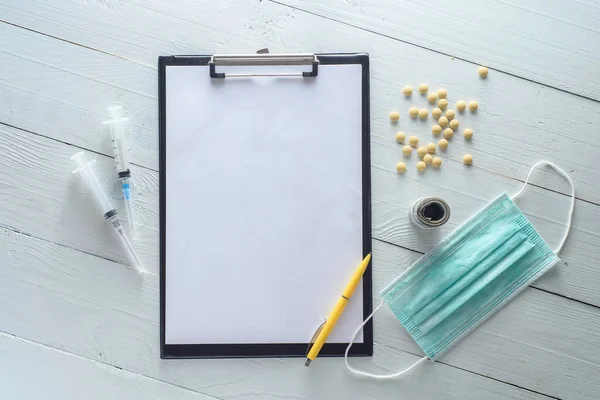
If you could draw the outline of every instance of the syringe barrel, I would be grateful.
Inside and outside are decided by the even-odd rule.
[[[129,164],[126,152],[126,140],[125,136],[126,126],[129,120],[128,118],[123,116],[123,111],[121,106],[112,106],[107,108],[112,118],[103,122],[103,124],[108,125],[110,130],[114,153],[116,170],[119,178],[130,177]]]
[[[87,161],[85,154],[83,151],[72,156],[71,159],[77,162],[78,168],[73,171],[74,173],[79,172],[90,189],[102,210],[103,214],[107,218],[111,216],[116,212],[104,190],[103,190],[91,165],[95,162],[95,160]]]

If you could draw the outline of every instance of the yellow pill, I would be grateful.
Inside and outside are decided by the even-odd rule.
[[[406,171],[406,164],[403,162],[399,162],[396,164],[396,168],[399,173],[402,173]]]
[[[398,132],[395,137],[397,142],[399,143],[403,143],[406,137],[404,133],[402,132]]]
[[[438,98],[441,99],[445,99],[447,96],[447,91],[444,89],[439,89],[437,93]]]
[[[397,122],[399,120],[400,116],[398,112],[395,111],[390,113],[390,120],[393,122]]]
[[[452,120],[455,116],[455,111],[451,110],[447,110],[445,114],[445,115],[448,120]]]
[[[471,139],[473,135],[473,130],[469,128],[468,128],[463,131],[463,137],[466,139]]]
[[[428,152],[426,147],[422,146],[417,149],[417,153],[419,157],[424,157],[427,153]]]
[[[439,119],[440,118],[442,114],[442,110],[441,109],[436,107],[432,111],[432,115],[435,119]]]
[[[438,107],[441,109],[445,109],[448,105],[448,101],[446,99],[442,99],[438,101]]]
[[[478,72],[481,78],[486,78],[489,72],[487,67],[486,67],[483,66],[478,69]]]
[[[426,154],[423,158],[423,162],[425,162],[427,164],[431,164],[432,162],[433,157],[429,154]]]
[[[443,133],[443,134],[446,139],[450,139],[452,138],[454,133],[453,129],[449,128],[446,128]]]
[[[417,107],[411,107],[409,110],[409,114],[412,118],[416,118],[418,114],[418,110],[419,111]]]
[[[429,153],[435,153],[436,149],[436,145],[434,143],[430,143],[426,146],[428,154]]]
[[[421,94],[423,94],[427,93],[428,89],[428,85],[424,83],[423,83],[419,85],[418,89]]]
[[[413,91],[413,88],[409,85],[408,85],[403,88],[403,94],[407,97],[411,96]]]
[[[421,119],[426,119],[428,115],[428,110],[425,108],[421,108],[418,114]]]
[[[466,102],[461,100],[456,103],[456,107],[459,112],[463,112],[465,109],[467,105],[467,103]]]
[[[449,126],[454,130],[456,130],[459,126],[459,121],[456,119],[454,119],[450,121]]]
[[[448,125],[448,119],[445,117],[443,116],[439,118],[438,122],[441,127],[444,127]]]
[[[463,162],[468,165],[471,165],[473,161],[473,157],[471,155],[467,154],[463,156]]]
[[[438,147],[442,149],[447,149],[448,145],[448,141],[445,139],[440,139],[438,142]]]
[[[411,146],[405,145],[402,150],[402,151],[405,156],[409,156],[411,154],[412,150]]]
[[[434,103],[437,101],[437,93],[434,92],[430,92],[427,97],[428,101],[433,104]]]
[[[419,140],[417,136],[410,136],[409,139],[409,144],[414,147],[418,144]]]
[[[442,163],[442,159],[438,157],[434,157],[432,161],[432,165],[437,168],[439,168],[440,167]]]
[[[426,167],[426,163],[422,161],[417,162],[417,166],[416,164],[418,170],[422,172],[423,171],[425,171]]]
[[[442,131],[442,129],[440,125],[434,125],[432,128],[432,133],[435,135],[439,135]]]
[[[478,109],[478,105],[477,101],[470,101],[468,104],[468,106],[469,110],[473,112],[477,110]]]

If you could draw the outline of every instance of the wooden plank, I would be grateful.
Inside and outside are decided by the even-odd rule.
[[[409,1],[384,0],[376,2],[363,1],[295,0],[278,0],[274,3],[284,4],[419,46],[434,50],[443,54],[454,56],[564,90],[598,100],[600,85],[595,78],[600,72],[600,32],[597,28],[600,14],[597,4],[581,3],[573,4],[557,1],[528,0],[524,1],[508,0],[462,1],[450,6],[441,0],[415,4]]]
[[[112,146],[108,132],[102,121],[109,119],[106,108],[114,104],[122,105],[131,120],[129,139],[131,160],[137,164],[158,170],[158,144],[157,133],[158,119],[156,101],[158,89],[155,69],[138,65],[125,60],[79,47],[4,24],[0,24],[0,35],[13,38],[0,44],[0,62],[6,66],[6,73],[0,79],[0,96],[4,105],[0,110],[0,121],[15,126],[104,154],[112,154]]]
[[[0,192],[0,212],[2,224],[46,240],[128,264],[127,256],[111,227],[104,223],[93,199],[78,177],[70,173],[75,164],[68,158],[80,149],[26,132],[0,125],[0,165],[5,173],[0,178],[0,186],[7,188]],[[383,139],[376,135],[373,139],[373,237],[422,252],[427,250],[502,191],[516,192],[521,183],[480,169],[465,168],[463,164],[447,159],[440,171],[430,170],[420,177],[413,168],[400,177],[393,169],[400,156],[399,146],[388,137]],[[577,201],[572,234],[561,256],[569,266],[556,268],[534,285],[546,290],[600,306],[600,296],[593,283],[600,279],[600,272],[596,266],[600,250],[595,244],[600,233],[598,226],[598,206],[582,201]],[[158,173],[146,169],[133,167],[133,192],[137,231],[134,244],[147,271],[158,273]],[[568,200],[566,196],[546,190],[531,188],[519,203],[531,218],[535,226],[551,245],[556,245],[562,234]],[[408,220],[408,210],[417,198],[431,194],[443,196],[452,206],[452,220],[444,227],[432,234],[413,229]],[[122,210],[122,196],[113,175],[114,168],[112,158],[96,155],[97,166],[102,182],[118,210]]]
[[[284,371],[279,374],[272,374],[267,378],[279,381],[268,386],[262,381],[254,381],[251,387],[247,387],[239,388],[239,384],[228,382],[220,382],[219,385],[227,387],[224,389],[219,389],[226,391],[227,396],[234,397],[239,397],[240,395],[253,396],[259,397],[264,394],[264,388],[266,387],[270,388],[269,395],[274,393],[278,396],[281,392],[288,393],[292,391],[288,389],[290,381],[296,382],[295,384],[303,386],[302,390],[304,390],[303,395],[306,398],[314,398],[315,392],[322,393],[318,389],[314,392],[305,390],[304,387],[309,384],[306,382],[298,382],[298,379],[294,379],[300,371],[307,371],[301,367],[300,370],[294,369],[294,373],[287,373],[288,369],[283,368]],[[115,333],[111,331],[107,333],[110,329],[105,320],[98,321],[96,318],[94,327],[96,328],[95,332],[97,336],[101,336],[101,343],[105,343],[103,338],[108,337],[114,341],[119,341],[123,336],[132,333],[127,330],[123,330],[123,332],[117,332]],[[84,287],[77,289],[76,296],[73,298],[61,296],[62,300],[54,309],[59,309],[65,303],[73,302],[74,303],[83,303],[85,305],[88,298],[88,294]],[[155,336],[147,336],[139,335],[130,340],[127,335],[125,340],[132,344],[136,339],[142,341],[142,346],[148,343],[157,343],[156,337],[157,333],[156,320],[154,323],[150,326],[145,326],[148,331],[153,333],[151,334]],[[278,370],[281,368],[281,364],[289,363],[293,363],[298,360],[287,360],[283,361],[277,359],[275,363],[261,362],[260,366],[266,369]],[[133,358],[137,362],[142,363],[146,361],[146,358],[156,358],[156,348],[154,347],[150,355],[148,352],[142,354],[143,361],[140,361],[140,353],[133,353],[135,352],[127,353],[129,358]],[[25,145],[22,149],[17,146],[17,152],[13,152],[11,155],[12,158],[18,158],[23,153],[27,154],[23,158],[27,160],[31,157],[26,150],[28,149],[33,151],[38,151],[37,147],[28,148],[30,147]],[[586,389],[577,391],[573,389],[573,385],[582,383],[581,381],[573,380],[568,383],[565,390],[572,390],[580,398],[588,396],[589,394]],[[455,389],[454,396],[461,398],[468,394],[476,393],[478,389],[476,385],[474,386],[466,386],[470,390],[466,393],[464,389]],[[352,395],[356,395],[356,393],[373,393],[373,389],[370,383],[360,387],[352,386],[353,391]],[[46,272],[46,273],[35,271],[33,280],[38,284],[46,279],[46,275],[51,275],[54,273]],[[387,368],[397,368],[398,364],[395,357],[390,359],[386,362],[381,360],[377,356],[377,362],[382,362]],[[387,390],[382,394],[387,397],[393,396],[397,390],[397,385],[392,383],[389,390]],[[190,380],[197,379],[197,375],[204,373],[208,373],[208,371],[192,371],[184,378]],[[92,309],[87,309],[88,313],[75,313],[80,316],[82,320],[88,321],[93,318],[88,315],[94,315],[89,311],[95,311]],[[114,265],[114,267],[119,269],[123,274],[127,274],[125,278],[133,279],[133,275],[121,266]],[[99,304],[95,310],[96,314],[100,314],[105,310],[103,306],[101,306],[101,300],[95,300],[96,304]],[[239,366],[240,370],[247,370],[252,365],[256,371],[259,368],[257,368],[256,364],[244,364]],[[442,385],[439,390],[435,391],[431,398],[440,397],[441,393],[446,393],[444,388]],[[499,340],[500,348],[508,346],[509,340],[511,338],[504,338]],[[323,364],[325,368],[329,369],[332,365],[338,366],[337,360],[327,360],[330,364]],[[322,390],[323,392],[332,393],[332,394],[337,393],[336,387],[328,387]],[[511,391],[503,390],[501,395],[497,395],[494,397],[501,398],[512,395]],[[454,381],[456,386],[465,386],[460,384],[463,381],[459,378],[451,377],[447,379]],[[495,369],[495,365],[486,364],[482,364],[480,371],[485,371],[486,368]],[[156,305],[151,303],[146,303],[152,313],[156,315]],[[105,171],[112,171],[112,166],[109,159],[104,161],[108,162],[102,167],[107,169]],[[132,294],[137,294],[136,290],[127,290],[122,293],[127,293],[129,300],[132,296]],[[179,381],[181,372],[177,373],[173,372],[173,381]],[[12,181],[11,185],[6,187],[12,190],[17,184],[24,185],[20,182]],[[498,376],[502,376],[502,374],[509,374],[504,368],[496,375],[489,375],[493,377]],[[234,368],[238,366],[235,364],[223,364],[222,368]],[[79,70],[71,70],[67,71],[74,76],[82,75],[78,72]],[[83,228],[87,224],[82,224],[78,228],[73,230],[73,231],[77,233],[81,232]],[[90,265],[86,260],[80,261],[79,261],[74,265]],[[213,380],[212,382],[208,380],[204,381],[204,385],[209,385],[215,381],[215,374],[212,375]],[[582,373],[581,364],[578,364],[575,370],[576,373]],[[87,279],[87,275],[79,275],[78,279],[80,282]],[[580,335],[586,340],[592,340],[593,344],[594,337],[584,335]],[[139,313],[127,314],[127,318],[131,319],[135,319],[140,317],[132,317],[132,315],[139,315]],[[95,245],[91,245],[92,241],[89,241],[91,249],[97,250],[98,248],[97,241]],[[34,164],[34,166],[39,166],[56,165],[54,164],[45,164],[38,161],[38,164]],[[337,385],[344,385],[347,383],[343,380],[336,380]],[[471,362],[470,359],[459,358],[458,362]],[[534,329],[533,336],[536,339],[536,335],[540,335],[540,331]],[[36,259],[45,256],[47,257],[46,252],[41,255],[38,253],[35,258]],[[114,295],[112,294],[107,294],[105,290],[102,294],[103,298]],[[571,311],[562,307],[557,307],[562,312],[568,312]],[[595,327],[586,325],[584,330],[586,334],[588,329],[592,329]],[[530,345],[531,341],[525,341],[522,347],[526,347]],[[106,274],[106,269],[101,267],[99,270],[103,275]],[[84,64],[76,68],[80,68],[84,75],[85,72]],[[49,230],[47,226],[39,230],[35,233]],[[504,360],[504,366],[509,365],[512,360]],[[549,361],[547,360],[553,361],[551,357],[547,356],[543,356],[544,360]],[[476,357],[474,363],[481,364],[480,358]],[[594,316],[586,315],[582,315],[582,318],[594,318]],[[517,392],[524,396],[528,396],[529,392]],[[97,74],[94,72],[89,75],[89,78],[94,78]],[[485,391],[493,391],[497,389],[493,387],[491,389],[486,387]],[[402,359],[402,361],[407,363],[411,361],[410,357],[407,359]],[[3,302],[3,304],[15,304],[12,300],[11,301]],[[63,263],[65,263],[65,258],[61,257],[57,258]],[[430,378],[438,374],[437,371],[431,375],[426,375]],[[24,115],[20,113],[22,122],[28,120],[22,116]],[[156,292],[154,288],[152,296],[156,299]],[[564,363],[560,365],[565,371],[564,360],[559,360]],[[522,373],[526,373],[526,369],[523,367],[520,371]],[[46,185],[49,185],[55,178],[51,178]],[[596,369],[594,368],[587,373],[595,373]],[[535,309],[532,313],[539,313],[540,309]],[[555,347],[551,347],[549,351],[551,352],[557,349]],[[150,246],[151,249],[156,249],[156,244]],[[81,239],[75,238],[73,243],[76,243]],[[379,393],[371,395],[374,397],[379,397]],[[86,336],[84,331],[84,339],[87,339],[91,336]],[[481,354],[477,357],[485,358],[485,355]],[[153,216],[151,212],[148,215],[155,218],[156,213]],[[361,362],[368,363],[369,360],[361,360]],[[592,354],[596,349],[592,345]],[[31,265],[35,265],[32,261],[27,263]],[[390,136],[388,135],[384,139],[389,140]],[[18,318],[13,315],[10,319],[14,319]],[[42,193],[38,191],[36,198]],[[61,205],[61,209],[65,209],[65,205]],[[514,377],[518,381],[522,377]],[[567,341],[571,339],[571,344],[574,339],[570,337]],[[536,371],[536,374],[543,372],[543,370],[540,371]],[[26,186],[23,190],[27,190],[30,188]],[[246,377],[241,375],[240,379],[244,379]],[[11,211],[15,210],[14,204],[12,204],[13,207]],[[51,300],[47,304],[54,304]],[[291,364],[296,368],[297,368],[297,364]],[[312,378],[311,378],[310,384],[314,383]],[[15,221],[18,218],[11,216]],[[51,204],[50,202],[45,202],[46,205]],[[101,242],[103,242],[103,236],[101,235]],[[40,333],[45,336],[47,332]],[[430,382],[424,382],[427,384],[434,384]],[[43,310],[48,312],[48,307]],[[30,327],[34,322],[29,322]],[[120,305],[126,302],[120,301]],[[399,346],[395,343],[391,344],[395,346]],[[344,373],[340,368],[340,374]],[[66,215],[70,215],[70,208],[69,213],[65,213]],[[53,223],[48,226],[54,227]],[[386,123],[385,118],[381,120]],[[390,351],[383,349],[386,353]],[[477,161],[482,158],[477,157]],[[51,339],[53,335],[48,335]],[[562,351],[560,347],[557,351]],[[318,372],[323,374],[323,370]],[[7,214],[3,211],[2,215]],[[87,81],[85,78],[81,81]],[[39,183],[35,183],[34,185],[39,185]],[[72,328],[76,330],[77,326]],[[189,364],[193,364],[195,362],[190,362]],[[41,304],[46,304],[44,302],[39,303]],[[43,72],[43,68],[39,70]],[[63,126],[67,126],[66,122]],[[30,175],[22,175],[26,177]],[[34,219],[33,215],[30,219]],[[57,233],[56,237],[60,237]],[[70,265],[70,261],[66,263]],[[592,390],[596,388],[592,386]],[[414,396],[418,398],[418,394]],[[568,394],[564,397],[568,398]],[[559,339],[562,336],[558,335]],[[423,395],[428,397],[428,394]],[[577,356],[579,353],[575,352]],[[151,254],[148,258],[152,257]],[[70,332],[71,336],[73,331]],[[118,84],[122,86],[122,83]],[[47,125],[51,127],[51,124]],[[54,193],[51,190],[50,193]],[[151,234],[155,236],[155,233]],[[29,240],[35,240],[34,238]],[[132,289],[131,287],[126,289]],[[49,289],[53,291],[53,288]],[[50,314],[54,316],[54,313]],[[540,326],[544,328],[544,325]],[[576,332],[579,334],[582,332]],[[412,359],[416,359],[413,356]],[[160,371],[160,368],[156,368]],[[533,379],[535,379],[535,373]],[[327,378],[326,374],[324,378]],[[535,385],[535,382],[531,383]],[[559,383],[555,383],[556,386]],[[79,105],[79,100],[77,100]],[[188,364],[183,364],[187,366]]]
[[[478,397],[492,400],[509,398],[542,400],[548,397],[494,380],[500,372],[490,372],[491,379],[443,364],[428,365],[402,380],[379,382],[367,379],[358,379],[347,372],[340,358],[322,358],[305,369],[302,359],[286,359],[182,360],[159,360],[158,337],[158,277],[148,273],[141,281],[119,264],[40,240],[4,230],[0,234],[0,261],[5,268],[0,269],[0,324],[6,332],[34,341],[152,378],[172,383],[221,399],[268,397],[306,399],[323,398],[374,399],[395,397],[400,389],[405,397],[424,399],[451,398],[460,399]],[[377,343],[374,358],[353,359],[353,364],[378,371],[393,371],[418,360],[418,356],[390,348],[387,343],[398,346],[396,320],[385,316],[377,316],[375,334]],[[377,289],[389,277],[400,271],[397,261],[416,258],[414,253],[375,241],[374,264]],[[545,335],[544,328],[556,319],[551,316],[540,325],[529,326],[526,320],[515,320],[512,324],[525,325],[531,336],[525,343],[533,343]],[[530,367],[508,361],[501,365],[490,364],[483,355],[478,359],[483,365],[473,367],[475,371],[496,366],[502,373],[513,368],[523,372]],[[568,391],[572,386],[572,376],[565,376],[548,385],[542,392],[553,393],[559,385]],[[588,347],[591,356],[598,352],[592,341]],[[561,359],[555,369],[568,364],[569,359]],[[586,328],[590,322],[577,321],[578,327]],[[561,340],[565,334],[558,332],[556,340]],[[510,340],[505,337],[504,346],[511,346]],[[544,375],[534,375],[527,379],[540,378]],[[580,374],[579,365],[572,373]],[[585,394],[587,388],[577,389]],[[565,300],[569,305],[578,303]]]
[[[211,399],[215,398],[126,371],[95,361],[80,357],[58,349],[35,343],[0,332],[0,352],[2,359],[0,366],[0,388],[4,399],[25,399],[62,400],[66,398],[83,398],[91,400],[122,399],[159,400],[167,398],[173,398],[185,400]]]
[[[426,106],[427,102],[418,95],[407,101],[400,93],[401,86],[427,81],[432,88],[446,87],[451,104],[460,99],[477,99],[480,103],[480,111],[458,116],[463,128],[469,126],[475,130],[475,138],[466,144],[458,134],[448,153],[449,158],[460,159],[465,152],[473,153],[476,166],[524,181],[531,162],[542,158],[554,161],[570,172],[576,184],[579,198],[600,204],[600,187],[596,185],[594,172],[600,165],[597,155],[600,147],[594,140],[594,127],[600,123],[600,103],[580,98],[505,74],[492,72],[486,81],[481,81],[472,65],[341,24],[336,35],[330,35],[329,21],[272,3],[236,2],[234,7],[224,7],[219,16],[227,23],[227,31],[215,26],[213,15],[194,3],[147,2],[158,11],[132,6],[115,11],[58,0],[50,6],[29,1],[0,6],[0,11],[10,21],[106,51],[146,63],[154,63],[158,54],[224,51],[252,52],[268,41],[272,51],[288,51],[292,48],[304,51],[347,51],[366,50],[372,53],[372,127],[374,134],[392,134],[399,128],[431,140],[431,118],[425,123],[410,122],[405,113],[411,105]],[[126,105],[138,131],[132,147],[133,159],[138,164],[156,168],[156,79],[154,70],[105,54],[96,53],[3,24],[0,33],[16,40],[0,42],[0,58],[6,72],[0,80],[0,90],[15,104],[0,112],[0,120],[104,153],[110,150],[98,127],[106,106],[116,102]],[[554,174],[543,173],[537,184],[561,191],[565,188]],[[404,115],[397,127],[389,123],[388,112],[398,109]],[[198,22],[194,22],[180,10],[189,5],[192,14],[197,11]],[[145,37],[146,56],[139,55],[139,36]],[[160,40],[156,39],[156,26],[167,26]],[[139,25],[129,19],[138,11],[148,18],[139,18]],[[117,31],[108,20],[128,27]],[[36,110],[35,118],[20,108]],[[177,45],[165,46],[164,39],[172,40]],[[30,76],[45,76],[43,84]],[[91,130],[92,138],[80,138]],[[64,98],[72,98],[71,105],[65,103]],[[285,30],[276,28],[285,23]],[[203,38],[200,46],[197,37]]]
[[[127,255],[112,227],[103,220],[103,216],[92,195],[79,175],[71,174],[77,165],[69,158],[81,149],[0,124],[0,163],[3,173],[0,179],[0,225],[56,243],[124,263],[129,263]],[[146,269],[158,272],[158,174],[150,170],[133,166],[133,191],[136,232],[133,243]],[[102,184],[117,210],[123,212],[122,193],[115,176],[114,159],[88,152],[88,159],[97,159],[95,169]]]

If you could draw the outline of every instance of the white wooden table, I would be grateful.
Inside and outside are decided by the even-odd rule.
[[[229,0],[200,2],[193,0],[0,0],[0,392],[3,399],[392,399],[597,399],[600,395],[600,145],[600,5],[592,1],[488,0],[454,2],[391,0]],[[567,264],[554,268],[435,364],[426,365],[403,379],[381,382],[350,376],[340,359],[320,359],[307,370],[300,359],[166,360],[159,359],[157,84],[157,55],[210,54],[217,52],[253,52],[265,46],[273,52],[368,51],[371,55],[374,293],[378,291],[441,238],[502,191],[516,192],[534,161],[546,158],[564,167],[576,182],[577,198],[572,232],[561,256]],[[114,182],[111,144],[101,123],[110,104],[123,104],[133,123],[132,152],[138,235],[134,243],[149,272],[142,282],[127,266],[126,256],[109,227],[99,224],[95,206],[72,172],[71,155],[81,149],[95,152],[107,188],[117,201],[121,196]],[[476,131],[471,144],[456,135],[443,158],[442,170],[416,174],[413,157],[406,175],[398,176],[394,165],[403,157],[393,135],[398,129],[430,140],[431,118],[428,123],[410,121],[406,112],[411,103],[426,104],[419,96],[408,102],[400,93],[404,84],[416,86],[421,82],[448,89],[451,104],[460,99],[480,101],[479,113],[459,117],[463,127],[470,126]],[[520,203],[542,235],[553,246],[559,241],[566,218],[568,185],[558,176],[545,170],[534,175],[534,184]],[[375,319],[375,357],[357,360],[353,363],[378,372],[401,369],[423,355],[386,308]],[[418,235],[408,222],[407,211],[414,200],[425,195],[439,195],[452,204],[452,219],[437,235]],[[398,127],[390,125],[388,113],[396,108],[403,115]],[[488,80],[481,80],[476,73],[479,63],[491,67]],[[466,168],[460,161],[467,151],[475,157],[474,166]]]

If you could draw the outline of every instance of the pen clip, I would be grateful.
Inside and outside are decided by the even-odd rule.
[[[308,352],[309,353],[311,348],[314,343],[314,341],[318,336],[322,330],[327,321],[326,318],[316,330],[309,342],[306,352],[305,356],[308,356]]]

